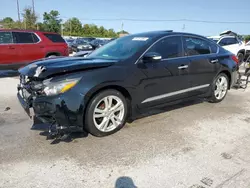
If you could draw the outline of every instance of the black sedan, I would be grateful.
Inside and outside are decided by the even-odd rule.
[[[171,103],[175,103],[196,97],[201,97],[206,98],[211,102],[216,103],[222,101],[225,97],[228,91],[235,81],[238,67],[238,60],[234,55],[222,48],[212,41],[202,36],[192,34],[167,31],[157,31],[131,35],[120,38],[109,43],[93,52],[86,58],[75,58],[77,57],[49,59],[35,62],[19,70],[21,83],[18,87],[18,99],[29,115],[29,108],[33,107],[36,117],[45,123],[51,123],[59,131],[86,130],[96,136],[107,136],[121,129],[125,124],[128,119],[133,120],[143,110],[154,108]]]

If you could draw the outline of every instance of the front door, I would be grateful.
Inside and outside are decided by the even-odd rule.
[[[189,59],[183,56],[183,52],[182,41],[181,36],[169,36],[171,37],[166,37],[157,42],[154,46],[151,47],[147,53],[152,52],[158,53],[162,56],[162,60],[159,62],[150,63],[150,62],[145,63],[141,61],[137,64],[138,68],[146,75],[146,79],[142,81],[141,85],[144,92],[143,99],[140,105],[141,108],[157,105],[168,102],[180,99],[186,97],[189,90],[190,85],[189,74]]]

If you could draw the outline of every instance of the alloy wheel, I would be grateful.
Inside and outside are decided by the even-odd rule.
[[[109,95],[100,100],[97,104],[94,110],[93,115],[93,119],[95,127],[99,130],[103,132],[108,132],[112,131],[117,128],[121,124],[125,114],[124,104],[122,100],[118,97],[113,95]]]
[[[217,81],[216,81],[214,94],[216,98],[216,99],[220,100],[224,98],[227,92],[228,86],[228,81],[226,77],[222,75],[223,76],[218,77]]]

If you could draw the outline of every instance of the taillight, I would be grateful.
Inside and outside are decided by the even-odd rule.
[[[239,62],[238,58],[234,55],[231,57],[235,62],[237,65]]]

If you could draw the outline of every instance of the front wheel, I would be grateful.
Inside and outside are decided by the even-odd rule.
[[[216,103],[220,102],[225,98],[228,91],[229,85],[229,80],[227,75],[223,73],[220,73],[215,79],[211,86],[212,91],[211,96],[209,99],[209,102]]]
[[[90,101],[86,110],[85,119],[85,127],[89,133],[93,134],[92,135],[100,137],[107,136],[116,132],[122,128],[125,125],[127,116],[127,112],[128,108],[127,106],[127,102],[125,98],[119,91],[115,90],[106,90],[99,93],[93,97],[91,101]]]

